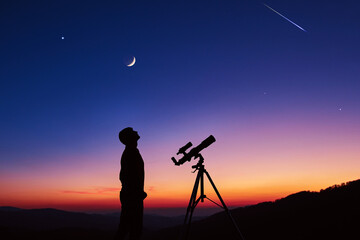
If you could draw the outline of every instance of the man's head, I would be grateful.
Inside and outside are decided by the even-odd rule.
[[[137,132],[132,129],[134,128],[128,127],[126,128],[125,128],[119,132],[119,138],[120,142],[127,146],[132,145],[136,145],[138,140],[140,139],[140,137]]]

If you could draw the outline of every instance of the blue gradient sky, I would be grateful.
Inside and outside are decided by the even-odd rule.
[[[258,1],[88,1],[84,2],[64,1],[2,1],[0,8],[0,27],[2,32],[0,40],[0,186],[6,194],[0,197],[0,205],[34,206],[35,198],[20,202],[23,181],[41,194],[55,188],[58,194],[71,190],[75,192],[94,187],[119,187],[117,176],[119,159],[123,148],[117,139],[118,130],[132,125],[142,137],[139,146],[145,160],[148,191],[154,191],[153,198],[149,195],[149,206],[161,206],[161,202],[169,202],[172,196],[187,200],[194,176],[190,174],[190,166],[176,169],[169,160],[187,140],[197,144],[212,133],[218,141],[207,150],[210,172],[219,172],[218,177],[227,198],[233,199],[233,205],[272,199],[299,190],[317,190],[330,185],[359,177],[360,109],[360,67],[360,4],[356,1],[268,1],[267,4],[308,31],[303,32],[267,8]],[[65,208],[60,202],[43,197],[40,206],[55,206]],[[128,56],[135,56],[138,62],[130,69],[123,64]],[[184,182],[184,190],[175,184],[186,174],[190,175]],[[104,197],[117,201],[116,192]],[[180,204],[174,199],[174,206]]]

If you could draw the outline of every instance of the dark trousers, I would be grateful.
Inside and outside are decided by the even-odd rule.
[[[135,197],[121,192],[120,190],[121,213],[120,218],[120,222],[117,234],[116,235],[116,239],[122,240],[126,238],[127,235],[129,235],[129,240],[138,240],[141,238],[143,223],[143,199],[136,196]]]

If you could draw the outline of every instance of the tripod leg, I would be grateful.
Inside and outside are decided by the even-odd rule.
[[[189,213],[191,210],[192,206],[194,203],[196,199],[196,197],[198,190],[199,182],[200,178],[200,175],[199,172],[196,178],[195,182],[191,196],[187,209],[186,215],[185,217],[184,224],[188,223],[187,222],[187,218],[188,220]]]
[[[196,205],[196,198],[198,190],[200,178],[201,178],[201,174],[200,171],[199,171],[196,178],[194,186],[188,206],[184,222],[184,228],[186,228],[186,232],[182,234],[185,234],[185,236],[181,238],[187,239],[190,227],[192,216],[194,209]],[[190,218],[189,216],[190,213]]]
[[[188,239],[191,223],[191,222],[194,210],[195,210],[195,208],[199,202],[201,198],[200,196],[193,204],[191,208],[189,220],[187,225],[186,234],[184,239],[186,240]]]
[[[232,216],[226,205],[217,189],[208,172],[204,169],[204,171],[210,182],[220,201],[225,211],[229,217],[233,224],[240,237],[240,239],[244,240],[244,238],[241,232]]]
[[[194,201],[191,207],[191,210],[189,219],[186,233],[185,240],[188,239],[189,232],[192,218],[194,210],[201,199],[202,203],[204,200],[204,183],[203,170],[201,167],[198,171],[197,182],[197,189],[199,186],[199,181],[200,183],[200,195],[199,197],[195,202],[196,194],[195,195]]]
[[[203,173],[204,169],[202,168],[199,169],[199,174],[201,174],[200,181],[200,198],[201,202],[204,202],[204,195],[205,197],[204,192],[204,182]]]

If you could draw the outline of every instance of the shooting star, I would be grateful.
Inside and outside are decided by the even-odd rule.
[[[266,4],[264,3],[265,6],[274,12],[282,17],[286,20],[294,25],[300,29],[305,32],[307,32],[306,30],[292,21],[275,10]]]

